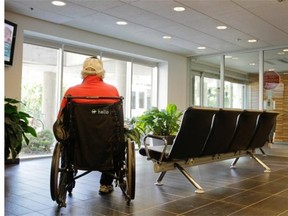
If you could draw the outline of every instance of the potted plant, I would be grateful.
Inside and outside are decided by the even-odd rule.
[[[22,146],[22,141],[24,140],[27,145],[29,144],[29,140],[26,135],[26,134],[30,134],[35,137],[37,136],[35,129],[29,125],[29,118],[32,118],[28,113],[22,112],[18,110],[17,104],[21,103],[22,102],[15,99],[8,98],[5,98],[5,129],[4,127],[5,133],[5,161],[6,163],[10,155],[12,158],[12,162],[17,163],[16,157],[20,153]]]
[[[181,117],[183,113],[182,111],[178,111],[177,106],[174,104],[168,104],[166,108],[166,109],[159,110],[157,107],[153,107],[152,109],[145,111],[142,115],[137,118],[136,127],[142,132],[142,136],[144,134],[150,134],[158,136],[164,136],[168,143],[168,145],[172,143],[179,128],[180,118]]]

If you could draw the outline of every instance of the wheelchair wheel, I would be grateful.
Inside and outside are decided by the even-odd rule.
[[[130,200],[133,200],[135,197],[135,175],[135,147],[134,142],[132,142],[129,140],[128,139],[126,150],[126,159],[125,157],[126,163],[125,171],[126,173],[126,185],[127,202],[129,205]]]
[[[57,143],[54,149],[52,159],[50,177],[50,191],[52,200],[56,201],[59,206],[62,207],[66,207],[66,196],[69,184],[68,179],[69,175],[67,163],[65,155],[66,154],[63,150],[63,144],[59,143]]]

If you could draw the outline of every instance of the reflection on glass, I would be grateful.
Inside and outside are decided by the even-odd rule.
[[[193,105],[209,107],[219,107],[220,81],[220,56],[207,56],[205,57],[196,57],[191,59],[191,63],[192,79],[191,83],[192,85],[192,92],[193,92],[191,101]]]
[[[277,118],[275,134],[275,142],[280,143],[284,143],[288,144],[288,49],[286,53],[284,48],[280,49],[269,50],[264,52],[264,60],[263,89],[264,109],[269,110],[280,112]]]
[[[254,109],[259,109],[259,52],[248,52],[246,53],[236,53],[225,55],[225,88],[224,103],[224,107],[231,108]]]

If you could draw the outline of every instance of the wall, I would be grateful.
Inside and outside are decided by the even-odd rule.
[[[180,110],[187,108],[188,104],[186,100],[187,96],[187,87],[186,83],[187,77],[187,58],[182,56],[152,48],[139,45],[125,41],[119,40],[113,38],[84,31],[61,25],[55,24],[40,20],[5,11],[5,19],[7,19],[18,24],[17,35],[13,66],[9,68],[5,67],[5,89],[4,94],[8,97],[14,97],[20,99],[21,95],[22,48],[22,46],[24,39],[24,32],[31,35],[40,35],[48,40],[52,40],[62,42],[66,42],[83,45],[94,49],[125,54],[138,57],[149,58],[160,62],[160,76],[165,78],[159,78],[159,94],[162,94],[159,98],[159,106],[164,107],[169,103],[176,103]],[[178,92],[174,92],[176,88]]]

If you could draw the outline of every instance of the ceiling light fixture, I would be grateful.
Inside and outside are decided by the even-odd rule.
[[[166,35],[161,38],[166,39],[168,40],[173,38],[172,37],[167,35]]]
[[[287,49],[283,49],[283,52],[288,52],[288,47]]]
[[[249,63],[250,66],[255,66],[257,64],[253,63]]]
[[[117,21],[116,24],[119,25],[126,25],[129,24],[125,21]]]
[[[197,47],[197,49],[201,50],[205,50],[207,48],[203,46],[199,46],[201,47]]]
[[[173,10],[177,12],[182,12],[186,10],[184,7],[178,6],[179,7],[174,7]]]
[[[248,42],[250,43],[254,43],[258,41],[255,39],[249,39]]]
[[[67,4],[65,2],[61,1],[52,1],[51,3],[56,6],[64,6]]]
[[[227,29],[227,26],[217,26],[216,28],[220,30],[224,30]]]

